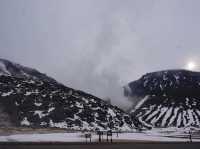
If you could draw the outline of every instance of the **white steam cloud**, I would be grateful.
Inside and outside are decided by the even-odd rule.
[[[139,78],[142,75],[147,72],[165,69],[183,68],[186,60],[200,55],[200,50],[199,40],[200,32],[199,7],[200,1],[192,1],[178,0],[170,1],[148,0],[58,0],[20,0],[16,1],[4,0],[0,0],[0,19],[1,23],[0,30],[0,53],[1,57],[18,62],[24,65],[35,68],[53,77],[68,86],[88,92],[102,98],[111,98],[112,103],[124,107],[130,106],[130,104],[123,96],[123,91],[122,87],[129,82]]]

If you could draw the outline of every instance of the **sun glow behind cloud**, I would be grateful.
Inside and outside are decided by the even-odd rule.
[[[197,70],[197,65],[194,61],[191,61],[187,62],[187,63],[185,67],[188,71],[189,70],[193,71]]]
[[[121,88],[128,83],[137,79],[146,73],[165,69],[186,69],[198,71],[200,62],[198,58],[200,55],[199,45],[200,31],[200,20],[198,15],[200,11],[199,7],[200,1],[157,1],[151,0],[147,1],[137,0],[129,0],[125,1],[115,0],[103,0],[99,1],[87,0],[82,1],[66,0],[53,1],[45,0],[36,0],[28,1],[20,0],[16,1],[0,0],[0,18],[1,22],[0,29],[0,57],[37,69],[61,82],[67,86],[90,93],[101,98],[110,97],[113,103],[121,106],[126,99],[118,94]],[[196,66],[187,63],[194,60]],[[131,105],[128,101],[125,105]]]

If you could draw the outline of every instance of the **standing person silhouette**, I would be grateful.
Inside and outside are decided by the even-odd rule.
[[[191,143],[192,141],[192,133],[190,129],[189,131],[189,139]]]

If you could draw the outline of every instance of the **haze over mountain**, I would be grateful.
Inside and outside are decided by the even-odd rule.
[[[90,94],[88,94],[82,91],[73,89],[65,86],[53,79],[44,74],[41,73],[34,69],[23,66],[4,59],[0,59],[0,126],[6,127],[13,126],[23,126],[40,128],[43,127],[47,128],[48,127],[64,128],[76,130],[106,130],[110,129],[125,130],[130,130],[134,129],[134,125],[129,115],[122,110],[117,107],[111,105],[105,101]]]
[[[51,76],[60,82],[68,86],[86,91],[102,98],[110,97],[113,103],[125,107],[131,105],[126,99],[122,100],[121,88],[130,81],[135,80],[145,73],[165,69],[185,68],[186,63],[193,60],[197,65],[196,70],[199,70],[200,44],[199,45],[200,33],[200,21],[199,17],[200,11],[199,7],[200,1],[198,0],[132,0],[0,0],[0,57],[21,63],[26,66],[37,69]]]
[[[87,93],[67,87],[48,76],[34,69],[23,66],[4,59],[0,59],[0,126],[8,127],[13,126],[26,126],[39,128],[44,127],[71,128],[69,129],[81,130],[85,129],[90,130],[95,130],[99,129],[104,130],[108,129],[127,130],[133,130],[139,128],[143,129],[176,127],[178,128],[193,127],[200,128],[200,72],[195,72],[184,70],[169,70],[161,71],[145,74],[139,79],[130,83],[124,87],[124,92],[125,94],[133,104],[132,108],[129,110],[130,115],[122,110],[99,98]]]

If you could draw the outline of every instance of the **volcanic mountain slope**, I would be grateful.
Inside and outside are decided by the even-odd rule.
[[[194,72],[183,70],[167,70],[169,71],[164,71],[149,73],[143,76],[139,80],[129,83],[125,88],[125,95],[131,98],[141,98],[133,109],[132,108],[131,114],[137,126],[142,128],[145,127],[149,128],[168,127],[200,127],[200,72]]]
[[[111,129],[131,130],[133,126],[132,122],[128,114],[116,107],[111,105],[104,101],[96,97],[81,91],[76,90],[67,87],[57,82],[53,79],[41,73],[34,69],[31,69],[9,61],[8,60],[0,59],[0,112],[1,110],[0,119],[0,124],[8,126],[9,125],[19,126],[40,127],[57,127],[61,128],[82,129],[106,129],[113,128]],[[5,123],[5,118],[7,120]]]

